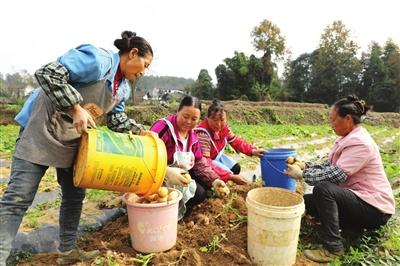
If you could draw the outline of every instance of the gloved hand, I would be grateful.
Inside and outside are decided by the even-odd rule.
[[[166,179],[168,180],[169,184],[174,185],[186,186],[189,184],[190,180],[186,179],[183,175],[187,173],[187,171],[183,169],[176,167],[169,167],[168,165],[166,172]]]
[[[300,165],[294,164],[287,164],[287,170],[284,171],[285,174],[290,177],[297,180],[302,180],[303,178],[303,172],[299,166]]]
[[[219,179],[217,179],[213,181],[212,186],[215,192],[216,196],[221,198],[229,195],[230,191],[228,187],[225,182]]]
[[[296,160],[294,164],[299,166],[301,170],[304,170],[306,166],[305,163],[298,160]]]

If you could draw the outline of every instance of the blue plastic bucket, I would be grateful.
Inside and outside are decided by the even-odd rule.
[[[286,160],[289,156],[296,157],[297,153],[294,149],[288,149],[281,148],[277,149],[271,149],[266,151],[261,159],[261,171],[263,183],[263,186],[272,187],[278,187],[288,189],[292,191],[296,191],[296,183],[294,179],[290,178],[284,174],[284,171],[287,167]]]

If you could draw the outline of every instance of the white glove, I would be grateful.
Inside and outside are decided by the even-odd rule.
[[[302,180],[303,178],[303,172],[299,166],[300,165],[294,164],[287,164],[287,170],[284,171],[285,174],[291,178],[298,180]]]
[[[166,172],[166,178],[168,181],[170,185],[176,185],[183,186],[187,186],[190,181],[188,183],[188,181],[183,175],[187,173],[187,171],[183,169],[176,167],[169,167],[168,165]]]
[[[215,192],[216,196],[221,198],[229,195],[230,191],[228,187],[225,182],[219,179],[217,179],[213,181],[212,186]]]

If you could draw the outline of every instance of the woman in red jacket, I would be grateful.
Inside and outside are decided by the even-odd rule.
[[[223,181],[231,180],[238,184],[243,184],[247,183],[246,179],[239,175],[241,169],[239,164],[231,158],[224,154],[224,150],[227,144],[229,144],[238,152],[240,152],[249,156],[255,156],[262,157],[264,150],[259,149],[248,143],[234,134],[229,127],[227,123],[227,115],[223,103],[218,100],[214,100],[208,109],[207,117],[200,123],[196,131],[204,157],[206,157],[213,170],[218,174]]]

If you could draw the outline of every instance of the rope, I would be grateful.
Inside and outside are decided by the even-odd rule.
[[[268,164],[276,171],[284,175],[287,175],[285,173],[278,169],[267,159],[264,160],[267,161]]]

